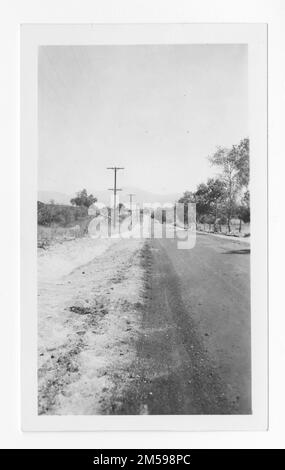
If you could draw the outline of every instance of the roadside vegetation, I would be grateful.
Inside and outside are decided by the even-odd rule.
[[[88,195],[86,190],[84,189],[77,193],[75,198],[71,199],[71,205],[56,204],[53,200],[48,205],[39,201],[37,203],[38,239],[38,247],[45,248],[51,244],[57,242],[65,241],[84,236],[87,232],[88,226],[94,215],[88,215],[88,208],[98,200],[92,195]]]
[[[196,203],[196,213],[197,229],[213,232],[222,232],[234,235],[239,234],[244,236],[249,235],[250,211],[249,170],[249,138],[244,138],[237,145],[233,145],[231,148],[219,147],[214,154],[208,158],[212,166],[216,167],[219,172],[215,178],[210,178],[205,182],[200,183],[194,192],[189,191],[185,191],[183,195],[178,202],[185,204],[185,214],[187,217],[187,203]]]

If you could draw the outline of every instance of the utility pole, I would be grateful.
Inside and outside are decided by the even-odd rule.
[[[135,194],[131,194],[133,193],[129,194],[128,195],[130,200],[130,204],[131,218],[131,228],[132,226],[132,199],[134,195],[135,197]]]
[[[116,167],[110,167],[106,168],[114,171],[114,186],[113,188],[109,188],[110,191],[113,191],[114,195],[114,208],[113,221],[113,225],[115,229],[116,223],[116,197],[117,191],[121,191],[122,189],[117,188],[117,172],[118,170],[122,170],[125,168],[121,167]]]

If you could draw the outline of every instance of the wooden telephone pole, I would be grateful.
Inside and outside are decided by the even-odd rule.
[[[107,169],[113,170],[114,172],[114,186],[113,188],[109,188],[110,191],[113,191],[114,197],[114,210],[113,219],[113,223],[114,229],[116,226],[116,197],[117,191],[121,191],[122,189],[117,188],[117,172],[118,170],[122,170],[125,168],[121,167],[116,167],[116,166],[114,167],[108,167]]]
[[[132,226],[132,221],[133,223],[132,214],[133,214],[132,207],[132,199],[134,195],[135,197],[135,194],[131,194],[133,193],[129,194],[128,195],[130,200],[130,204],[131,220],[131,228]]]

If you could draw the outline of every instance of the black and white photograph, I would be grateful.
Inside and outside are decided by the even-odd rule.
[[[280,0],[59,0],[12,0],[0,3],[1,69],[0,79],[1,177],[1,314],[0,343],[1,375],[0,400],[1,406],[0,447],[16,464],[41,465],[113,466],[127,469],[142,465],[205,465],[219,462],[220,468],[260,461],[266,465],[284,448],[285,388],[284,359],[283,256],[283,136],[285,100],[284,5]]]
[[[266,259],[267,189],[266,26],[240,24],[190,25],[38,25],[23,25],[21,33],[21,156],[22,243],[21,248],[21,345],[22,417],[23,429],[29,431],[160,430],[187,431],[265,429],[267,424],[267,282]]]
[[[245,44],[211,45],[41,46],[38,51],[38,197],[37,203],[38,291],[38,414],[43,415],[145,414],[210,415],[251,414],[250,201],[250,138],[248,124],[248,52]]]

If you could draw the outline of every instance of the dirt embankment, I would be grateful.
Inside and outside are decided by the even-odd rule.
[[[76,247],[70,242],[40,254],[39,259],[38,306],[39,317],[38,328],[39,339],[38,408],[39,414],[89,414],[112,413],[115,405],[112,396],[120,397],[131,379],[128,369],[134,360],[136,353],[135,345],[141,321],[141,312],[143,289],[143,269],[141,265],[140,254],[143,242],[139,240],[98,240],[82,239],[76,241]],[[80,267],[80,259],[84,261]]]

